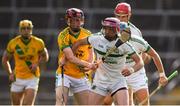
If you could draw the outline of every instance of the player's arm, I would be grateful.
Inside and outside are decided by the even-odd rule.
[[[11,66],[9,62],[10,59],[12,58],[13,54],[9,53],[6,51],[4,51],[2,59],[2,64],[5,69],[8,73],[10,75],[12,72]]]
[[[124,43],[128,46],[124,46],[124,49],[128,52],[128,56],[132,59],[133,59],[133,60],[135,63],[136,64],[131,67],[124,67],[126,68],[122,71],[122,75],[127,76],[128,76],[142,68],[144,65],[142,58],[141,58],[130,43]]]
[[[131,67],[126,67],[126,65],[122,72],[122,75],[127,76],[128,76],[137,71],[141,69],[144,65],[142,58],[135,52],[136,53],[134,53],[129,57],[132,58],[134,60],[135,64],[135,65]]]
[[[49,56],[48,52],[46,48],[42,48],[44,49],[39,53],[39,63],[47,62],[49,60]]]
[[[10,66],[9,60],[12,58],[13,54],[6,51],[4,51],[2,59],[2,64],[5,70],[8,72],[9,78],[10,81],[14,81],[15,79],[14,74],[12,70],[11,65]]]
[[[151,56],[146,53],[142,53],[142,57],[144,64],[146,64],[150,63],[151,59],[152,60]]]
[[[49,57],[48,52],[46,48],[44,48],[40,51],[39,51],[38,55],[39,53],[39,59],[37,63],[34,63],[29,66],[29,69],[33,72],[35,72],[36,71],[38,66],[42,63],[44,63],[48,61],[49,59]]]
[[[136,53],[135,53],[131,55],[131,58],[134,60],[135,64],[132,68],[134,69],[134,73],[135,72],[141,69],[144,65],[142,58]]]
[[[79,40],[72,45],[72,50],[75,51],[76,51],[76,49],[80,46],[89,44],[88,39],[88,37],[87,37],[83,39],[81,39]]]
[[[73,53],[71,48],[69,47],[66,48],[65,49],[64,47],[63,52],[67,60],[71,62],[81,66],[84,67],[92,67],[92,63],[91,65],[90,63],[83,60],[81,60],[76,57],[75,57],[74,53]]]
[[[151,47],[150,48],[147,52],[147,54],[151,56],[154,62],[154,63],[156,66],[158,70],[160,79],[159,82],[160,84],[165,85],[168,81],[167,77],[166,77],[163,65],[160,57],[156,51]]]
[[[72,51],[76,51],[76,49],[80,46],[89,44],[88,39],[88,37],[85,38],[80,40],[79,40],[72,45]],[[92,52],[91,53],[89,58],[92,58],[88,60],[90,61],[86,62],[86,64],[88,63],[89,65],[89,62],[92,63],[94,56],[93,49],[91,48],[92,49],[88,52]],[[86,68],[86,70],[92,69],[96,69],[94,68],[97,67],[97,63],[93,64],[90,64],[94,66],[90,66],[93,68]],[[70,50],[68,53],[70,53],[71,54]],[[72,61],[72,60],[70,57],[71,61]],[[75,55],[74,57],[76,58]],[[83,61],[82,59],[81,61]],[[69,54],[69,56],[70,56],[70,55]],[[66,58],[67,58],[67,57],[66,56]],[[79,60],[79,59],[78,58],[78,60]],[[76,62],[77,62],[77,61],[76,60]],[[86,66],[86,67],[87,67],[88,66]]]
[[[94,51],[90,45],[88,50],[89,56],[87,60],[88,62],[93,63],[94,61]]]
[[[91,44],[90,46],[88,42],[88,37],[87,37],[83,39],[81,39],[79,40],[72,45],[72,50],[75,54],[75,52],[78,48],[78,47],[83,45],[89,45],[89,48],[88,49],[89,56],[87,60],[88,62],[92,63],[94,58],[94,52],[91,46]]]
[[[66,59],[71,62],[79,65],[84,67],[88,67],[89,63],[83,60],[78,59],[74,54],[73,51],[75,51],[78,47],[80,44],[79,42],[81,42],[81,40],[79,40],[74,44],[73,44],[72,48],[68,47],[64,48],[63,51]]]

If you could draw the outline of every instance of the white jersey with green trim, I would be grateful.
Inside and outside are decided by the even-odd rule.
[[[141,53],[148,51],[150,48],[150,46],[147,41],[146,42],[143,38],[136,35],[131,35],[131,39],[129,41],[130,44],[132,45],[136,52],[140,54]],[[131,66],[132,66],[136,63],[131,59],[129,58],[131,57],[127,57],[127,62],[126,63]]]
[[[122,78],[121,71],[124,66],[125,66],[126,60],[126,58],[129,54],[129,56],[135,53],[135,51],[132,46],[128,43],[123,43],[125,44],[120,45],[116,50],[109,55],[107,56],[109,57],[105,58],[104,62],[100,64],[96,72],[95,76],[95,80],[109,82],[107,81],[118,80],[121,76]],[[113,41],[108,41],[101,32],[97,33],[96,33],[88,37],[88,41],[94,49],[94,50],[96,53],[97,59],[103,59],[101,58],[105,55],[109,48],[115,47],[114,46],[115,44],[118,39],[117,39]]]
[[[130,28],[131,34],[134,35],[141,37],[142,37],[142,33],[141,32],[135,25],[130,22],[128,22],[128,24]]]
[[[127,78],[126,80],[128,85],[133,91],[134,92],[135,92],[143,88],[147,89],[148,88],[147,79],[148,79],[145,72],[145,68],[144,67],[142,68],[136,72],[131,74],[132,75],[125,77]],[[147,41],[146,42],[143,38],[136,35],[131,35],[131,39],[129,41],[130,44],[133,45],[134,48],[136,52],[140,54],[141,53],[146,52],[151,48]],[[132,59],[128,58],[127,59],[126,65],[130,67],[132,67],[135,63]]]

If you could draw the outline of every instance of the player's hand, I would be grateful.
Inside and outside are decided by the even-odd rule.
[[[124,67],[121,73],[122,75],[126,77],[127,76],[131,75],[134,71],[135,70],[131,67]]]
[[[10,82],[14,82],[16,80],[15,77],[14,73],[11,73],[9,76],[9,80]]]
[[[65,64],[66,60],[67,59],[64,58],[60,59],[59,64],[59,66],[63,66]]]
[[[96,70],[98,67],[98,63],[88,63],[90,64],[86,67],[84,67],[84,70]]]
[[[161,76],[159,79],[159,84],[162,84],[160,85],[165,86],[168,82],[168,78],[164,75],[165,76]]]
[[[35,73],[36,69],[37,71],[38,64],[32,64],[29,66],[29,70],[30,69],[32,73]]]

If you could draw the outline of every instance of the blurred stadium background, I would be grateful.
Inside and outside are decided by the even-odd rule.
[[[131,22],[134,23],[141,30],[144,38],[149,42],[151,46],[157,50],[161,57],[165,68],[167,76],[175,69],[179,68],[180,62],[180,11],[179,0],[0,0],[0,58],[2,58],[3,51],[4,51],[9,40],[16,36],[18,32],[18,22],[23,19],[29,19],[33,21],[34,27],[34,34],[43,39],[44,40],[49,51],[50,57],[50,61],[46,64],[42,65],[42,73],[39,90],[36,101],[36,104],[48,104],[50,105],[55,104],[55,93],[54,89],[55,79],[55,71],[57,67],[57,56],[58,52],[57,41],[58,32],[67,26],[64,19],[64,14],[67,8],[75,7],[83,10],[85,14],[85,28],[87,28],[93,32],[99,31],[101,27],[101,20],[108,16],[113,16],[113,11],[117,3],[125,1],[131,4],[133,17],[132,15]],[[175,105],[180,104],[180,75],[170,82],[167,86],[162,89],[151,98],[151,104],[161,104],[166,105],[173,104]],[[1,64],[0,67],[0,105],[10,104],[8,78],[7,73],[3,69]],[[147,73],[149,80],[150,92],[157,87],[157,79],[158,79],[155,66],[152,61],[149,65],[146,65]]]

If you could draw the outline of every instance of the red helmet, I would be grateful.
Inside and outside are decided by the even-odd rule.
[[[102,22],[102,26],[114,27],[116,30],[118,34],[120,31],[120,20],[114,17],[107,17],[109,18],[105,18]]]
[[[130,4],[124,2],[122,3],[118,3],[114,11],[115,16],[116,15],[125,14],[130,14],[131,12],[131,8]]]
[[[77,8],[69,8],[71,9],[67,9],[66,12],[66,18],[70,18],[75,17],[84,18],[84,14],[83,11]]]

